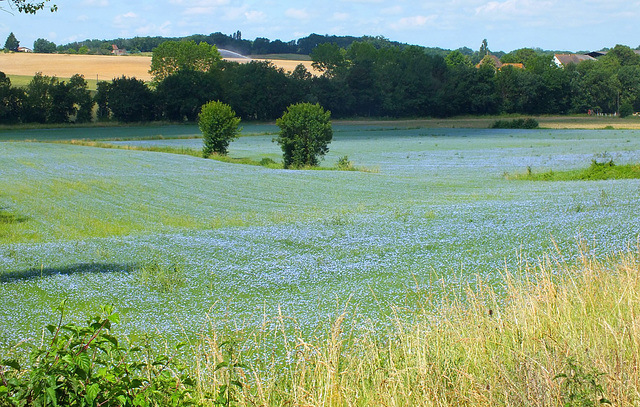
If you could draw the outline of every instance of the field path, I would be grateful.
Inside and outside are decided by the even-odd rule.
[[[152,78],[148,72],[151,62],[151,57],[145,56],[79,55],[57,54],[17,53],[0,53],[0,70],[8,75],[17,75],[32,76],[39,71],[48,76],[55,76],[61,78],[68,78],[78,73],[84,75],[85,79],[109,80],[124,75],[148,81]],[[273,64],[291,72],[299,63],[303,63],[312,72],[311,61],[272,60]],[[250,61],[247,59],[229,59],[228,60],[239,62]]]

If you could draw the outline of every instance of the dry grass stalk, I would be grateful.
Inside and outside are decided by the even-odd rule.
[[[504,294],[497,294],[495,289],[481,283],[443,305],[436,305],[428,294],[411,319],[395,316],[386,332],[349,321],[346,312],[340,313],[323,338],[305,342],[281,313],[272,323],[266,319],[261,330],[250,338],[240,357],[248,360],[260,345],[278,343],[287,356],[279,361],[275,350],[269,358],[248,367],[247,387],[235,402],[239,405],[314,406],[475,406],[498,405],[537,406],[600,405],[603,400],[618,406],[631,406],[640,404],[640,258],[637,249],[613,258],[601,260],[585,254],[573,265],[563,260],[561,255],[545,257],[537,267],[524,266],[516,275],[504,272]],[[221,381],[211,373],[211,365],[222,360],[217,337],[213,334],[203,338],[204,347],[198,371],[201,378],[213,388]],[[354,326],[346,333],[345,326]]]

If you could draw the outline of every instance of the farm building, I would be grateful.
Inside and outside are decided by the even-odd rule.
[[[597,59],[598,58],[607,54],[609,52],[607,51],[593,51],[586,54],[585,54]],[[637,49],[632,51],[638,55],[640,55],[640,50]]]
[[[112,45],[113,51],[112,49],[112,54],[117,56],[121,55],[125,55],[128,53],[126,49],[121,49],[115,44]]]
[[[492,64],[496,69],[500,69],[503,65],[497,56],[491,54],[487,54],[476,66],[476,68],[480,68],[483,65],[488,64],[486,63]]]
[[[557,66],[562,68],[567,66],[570,64],[578,64],[585,61],[591,60],[595,61],[597,59],[587,54],[555,54],[553,61]]]
[[[519,69],[524,69],[525,67],[523,63],[503,63],[500,68],[501,69],[505,67],[510,66]]]
[[[27,47],[18,47],[17,50],[17,52],[22,52],[29,53],[33,52],[33,50]]]
[[[497,71],[501,70],[504,67],[511,66],[520,69],[525,69],[524,64],[520,63],[502,63],[498,57],[494,55],[489,54],[484,57],[481,62],[476,65],[476,68],[480,68],[483,65],[489,63],[493,64]]]

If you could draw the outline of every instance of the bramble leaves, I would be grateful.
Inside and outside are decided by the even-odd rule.
[[[24,370],[19,362],[14,360],[3,360],[0,364],[2,383],[0,394],[2,405],[20,406],[24,405],[83,406],[116,405],[147,406],[180,406],[196,404],[192,397],[196,384],[171,357],[162,354],[154,360],[147,359],[148,354],[147,347],[135,347],[131,345],[122,345],[110,332],[112,324],[119,322],[119,317],[110,306],[103,307],[103,313],[90,319],[84,327],[73,323],[63,324],[64,302],[58,309],[62,315],[59,324],[46,326],[52,337],[49,346],[33,347],[28,362],[29,368]]]

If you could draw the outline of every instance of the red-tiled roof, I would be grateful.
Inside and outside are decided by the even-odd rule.
[[[487,63],[486,59],[488,58],[493,61],[495,68],[498,69],[503,65],[500,61],[499,58],[494,55],[488,54],[476,65],[476,68],[478,68],[484,64],[485,63]]]

